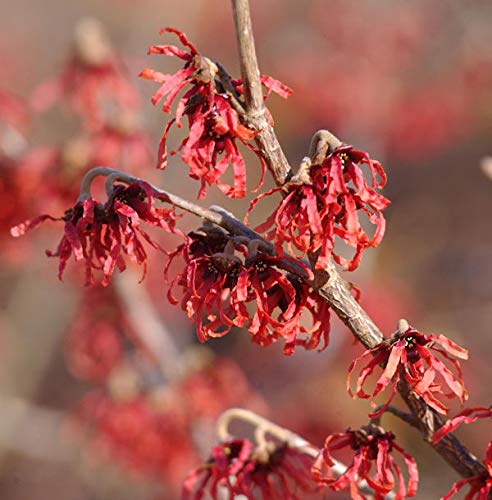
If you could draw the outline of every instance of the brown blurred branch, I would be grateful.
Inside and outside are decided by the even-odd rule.
[[[173,380],[180,376],[182,368],[179,350],[175,343],[173,338],[159,317],[143,285],[135,285],[135,276],[128,272],[115,276],[115,287],[139,340],[158,365],[161,372],[168,380]]]
[[[492,180],[492,157],[490,156],[485,156],[481,161],[480,165],[483,173],[491,180]]]

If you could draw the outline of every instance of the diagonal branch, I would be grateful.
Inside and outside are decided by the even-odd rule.
[[[255,139],[272,174],[280,186],[293,175],[273,129],[266,116],[262,97],[260,100],[261,88],[260,75],[255,51],[248,0],[232,0],[233,14],[235,23],[246,102],[246,123],[259,132]],[[364,310],[353,297],[347,284],[339,275],[334,264],[330,264],[326,269],[316,274],[315,283],[310,283],[326,301],[358,340],[368,349],[376,347],[385,337]],[[430,444],[432,434],[443,425],[444,420],[420,398],[413,393],[409,384],[402,380],[398,385],[399,392],[418,422],[418,427],[425,441]],[[461,476],[468,477],[486,472],[483,466],[453,435],[448,435],[446,443],[442,441],[434,448]],[[314,156],[322,152],[310,151]]]
[[[255,440],[257,445],[260,446],[267,442],[266,435],[270,436],[293,449],[295,449],[309,457],[314,459],[319,455],[320,451],[318,448],[297,434],[249,410],[241,408],[230,408],[224,412],[218,417],[216,425],[217,436],[222,443],[234,437],[229,433],[229,428],[232,421],[237,420],[251,425],[255,430]],[[332,458],[333,462],[331,469],[332,473],[336,476],[340,476],[347,470],[347,466],[341,462]],[[364,479],[358,483],[358,489],[363,493],[370,495],[374,495],[374,491]],[[385,500],[392,500],[396,497],[392,491],[385,496]]]
[[[303,266],[296,265],[292,258],[287,258],[282,261],[281,267],[302,279],[316,290],[326,301],[358,340],[368,349],[377,346],[384,338],[382,333],[352,295],[349,286],[341,277],[333,264],[317,275],[313,282]],[[408,383],[403,380],[398,383],[398,391],[416,418],[418,428],[427,442],[459,473],[466,478],[486,472],[483,465],[452,434],[448,434],[436,445],[431,444],[432,435],[444,423],[443,419],[420,398],[413,393]],[[99,176],[107,176],[109,180],[127,183],[138,182],[145,182],[151,187],[154,197],[162,202],[171,204],[223,228],[235,236],[240,236],[259,241],[269,252],[274,253],[273,246],[260,235],[246,226],[226,211],[219,209],[205,209],[193,203],[160,189],[140,179],[110,168],[98,167],[89,171],[83,179],[79,200],[89,196],[92,181]]]

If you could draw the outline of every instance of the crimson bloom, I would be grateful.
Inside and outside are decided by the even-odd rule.
[[[181,252],[185,258],[186,264],[185,270],[174,279],[167,296],[172,304],[179,303],[172,294],[173,288],[176,284],[183,288],[184,294],[181,300],[181,305],[192,321],[196,319],[196,327],[199,340],[203,343],[210,338],[223,336],[229,332],[233,326],[243,326],[246,318],[238,315],[230,301],[231,291],[235,288],[242,261],[234,255],[235,247],[233,241],[228,239],[225,234],[220,231],[213,231],[209,243],[206,232],[191,233],[188,238],[187,243],[183,245],[175,252],[174,256]]]
[[[122,254],[126,254],[134,262],[144,266],[144,277],[146,270],[147,255],[141,237],[154,248],[160,249],[159,245],[140,227],[140,220],[152,226],[159,227],[169,232],[175,232],[174,226],[177,216],[171,209],[155,208],[151,186],[141,180],[128,186],[116,185],[108,201],[103,205],[90,197],[77,202],[74,207],[66,211],[64,217],[58,218],[47,215],[42,215],[13,227],[10,233],[15,237],[21,236],[27,231],[36,227],[46,220],[61,220],[65,222],[64,235],[55,252],[46,251],[47,255],[60,258],[58,275],[61,279],[68,260],[72,255],[75,261],[85,261],[86,285],[94,284],[93,270],[102,270],[104,276],[102,283],[105,287],[116,265],[121,272],[125,269],[126,265]]]
[[[398,485],[395,494],[396,500],[401,500],[415,495],[418,483],[418,472],[415,460],[394,442],[395,437],[393,433],[384,431],[381,427],[371,424],[356,431],[349,429],[344,433],[336,433],[329,436],[314,463],[312,469],[313,478],[318,482],[327,486],[334,491],[349,490],[352,499],[359,500],[367,498],[359,492],[358,486],[363,479],[374,491],[374,500],[381,500]],[[331,453],[343,448],[351,448],[354,452],[354,456],[350,464],[342,475],[335,477],[331,469],[336,464]],[[402,456],[408,469],[409,477],[407,486],[400,467],[395,461],[393,454],[395,450]],[[375,470],[372,474],[373,466]]]
[[[455,483],[447,494],[441,500],[447,500],[453,496],[466,485],[470,485],[470,490],[466,496],[466,500],[488,500],[492,491],[492,441],[487,445],[486,454],[483,464],[486,470],[484,474],[473,476],[462,480]],[[443,437],[454,430],[463,423],[472,423],[481,418],[492,418],[492,408],[478,407],[465,409],[449,420],[434,434],[432,440],[433,444],[437,444]]]
[[[389,201],[376,191],[386,184],[386,175],[379,162],[371,159],[367,153],[355,150],[352,146],[344,145],[326,157],[322,163],[303,167],[297,176],[288,184],[271,190],[258,196],[250,205],[249,213],[259,200],[281,190],[283,198],[279,206],[267,220],[255,229],[266,233],[267,239],[273,239],[276,251],[280,255],[285,242],[292,253],[295,249],[303,255],[308,253],[316,257],[316,269],[322,269],[326,267],[332,254],[335,261],[348,270],[354,270],[358,266],[365,248],[378,246],[383,237],[385,229],[385,220],[381,212],[389,205]],[[350,261],[335,252],[335,237],[339,238],[355,249],[355,254]],[[362,227],[358,214],[363,213],[376,228],[371,238]],[[369,184],[366,180],[359,164],[368,166],[371,177]]]
[[[285,341],[284,354],[292,354],[298,344],[307,349],[317,348],[323,339],[323,345],[320,350],[327,346],[329,333],[329,307],[311,288],[281,268],[283,259],[260,251],[251,243],[249,247],[217,229],[207,230],[189,234],[188,240],[175,254],[182,253],[186,263],[186,269],[176,277],[172,284],[168,295],[171,302],[175,304],[179,302],[171,293],[176,285],[183,289],[181,306],[191,320],[196,322],[198,338],[202,343],[211,338],[224,336],[234,327],[246,327],[252,336],[252,341],[266,347],[281,338]]]
[[[412,391],[422,397],[427,404],[441,414],[446,414],[449,410],[437,396],[442,395],[448,398],[458,397],[463,404],[468,395],[463,382],[459,362],[453,358],[468,359],[468,351],[454,343],[443,335],[425,335],[410,327],[403,332],[397,332],[389,339],[381,343],[373,349],[367,350],[351,363],[347,383],[347,391],[353,397],[350,385],[351,374],[359,362],[369,358],[369,362],[360,372],[357,382],[356,393],[358,397],[367,399],[372,398],[372,405],[375,406],[373,399],[387,387],[391,386],[391,394],[388,400],[379,411],[370,416],[376,416],[382,414],[390,403],[396,393],[398,380],[402,377],[411,385]],[[363,389],[364,383],[377,366],[385,364],[384,370],[377,382],[372,395],[366,394]],[[453,371],[446,366],[434,353],[438,354],[450,364]],[[442,387],[443,382],[452,392],[444,394]]]
[[[256,153],[260,160],[262,168],[262,174],[259,186],[263,181],[265,167],[260,154],[250,143],[257,133],[241,124],[237,109],[242,107],[242,85],[240,81],[231,80],[227,75],[227,88],[218,76],[219,66],[200,54],[181,31],[171,28],[165,28],[160,33],[168,32],[176,34],[188,51],[180,49],[173,45],[158,45],[150,47],[149,54],[159,54],[175,56],[186,62],[185,66],[173,75],[166,74],[150,69],[143,70],[140,76],[158,82],[161,86],[151,99],[155,105],[164,98],[163,109],[167,114],[179,92],[187,86],[192,86],[185,93],[178,103],[175,117],[167,124],[160,143],[158,155],[158,168],[167,168],[167,139],[171,126],[175,123],[180,128],[183,116],[188,116],[189,134],[182,142],[178,150],[171,153],[182,152],[182,159],[190,168],[190,177],[200,180],[201,186],[198,196],[199,200],[205,196],[207,185],[216,184],[223,193],[232,198],[244,197],[246,192],[246,166],[235,141],[241,142]],[[288,97],[292,90],[269,76],[262,76],[261,81],[269,93],[273,91],[284,97]],[[230,164],[234,174],[234,182],[232,186],[222,182],[221,178],[228,168]]]
[[[132,398],[119,400],[113,398],[103,390],[94,390],[86,395],[79,404],[75,414],[76,419],[74,423],[87,424],[90,431],[90,442],[99,453],[103,452],[108,460],[115,460],[132,470],[159,480],[172,481],[175,476],[181,476],[196,458],[193,444],[191,439],[187,420],[181,412],[172,407],[158,406],[153,404],[151,399],[142,394]]]
[[[114,111],[115,106],[120,109],[136,109],[139,105],[139,98],[138,93],[125,74],[123,66],[111,48],[103,28],[99,22],[93,19],[84,19],[77,27],[75,35],[74,52],[58,75],[40,85],[31,96],[31,103],[34,111],[43,111],[58,101],[62,100],[82,118],[86,127],[91,130],[97,129],[107,121],[108,112]]]
[[[108,124],[96,133],[89,137],[87,142],[90,146],[91,157],[89,163],[91,165],[104,165],[115,168],[119,166],[127,171],[137,173],[145,166],[151,162],[152,155],[150,145],[150,136],[145,132],[134,127],[125,127]]]
[[[69,370],[76,377],[89,382],[101,382],[107,379],[114,369],[122,362],[129,345],[138,345],[137,337],[127,317],[126,311],[112,287],[93,286],[84,289],[82,298],[75,313],[64,341],[66,363]]]
[[[252,336],[253,341],[263,346],[269,345],[281,337],[285,340],[284,354],[293,354],[296,345],[301,345],[308,349],[316,348],[323,337],[324,345],[320,350],[327,346],[330,327],[330,316],[328,304],[297,278],[282,271],[278,266],[283,258],[268,255],[262,252],[254,252],[245,260],[245,265],[239,274],[236,286],[233,292],[234,304],[239,316],[249,318],[249,324],[248,329]],[[302,315],[308,312],[311,316],[311,328],[304,327]],[[252,315],[248,313],[246,305],[249,301],[256,305],[256,312]]]
[[[244,439],[236,439],[221,444],[212,449],[212,456],[208,462],[189,474],[185,480],[183,490],[183,500],[200,500],[204,498],[220,499],[225,491],[229,493],[229,499],[241,494],[250,499],[255,498],[267,500],[298,500],[303,497],[298,496],[299,492],[307,493],[316,491],[316,486],[310,478],[310,468],[313,460],[287,445],[273,446],[271,450],[257,450],[250,441]]]
[[[258,412],[268,412],[268,407],[264,400],[254,390],[240,367],[231,358],[215,357],[206,348],[200,347],[198,351],[193,347],[193,353],[188,352],[185,359],[190,359],[190,354],[198,355],[183,379],[177,386],[176,392],[181,398],[184,413],[194,420],[208,421],[212,422],[226,409],[240,405],[245,406]]]

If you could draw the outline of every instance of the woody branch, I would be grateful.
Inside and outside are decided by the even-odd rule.
[[[281,185],[292,176],[292,170],[272,127],[268,124],[261,94],[260,76],[255,48],[248,0],[232,0],[232,5],[236,31],[242,76],[245,89],[246,109],[245,122],[257,131],[256,141],[277,184]],[[317,271],[315,275],[314,286],[320,296],[326,300],[338,316],[360,342],[368,349],[374,348],[384,339],[384,335],[374,323],[366,312],[353,297],[346,282],[340,276],[332,262],[325,270]],[[484,467],[454,435],[448,435],[433,448],[462,476],[468,477],[486,472]],[[414,394],[406,381],[400,381],[397,389],[418,423],[418,427],[425,441],[430,444],[432,434],[444,424],[443,419],[420,398]],[[310,149],[310,156],[329,154],[342,143],[331,134],[321,132],[314,136]]]

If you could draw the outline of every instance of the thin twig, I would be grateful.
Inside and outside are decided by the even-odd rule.
[[[271,172],[278,185],[283,185],[291,174],[292,170],[266,114],[265,109],[258,65],[256,54],[248,0],[232,0],[233,15],[236,29],[237,40],[240,62],[241,73],[244,85],[246,113],[243,118],[248,127],[252,128],[258,132],[255,141],[260,150],[268,168]]]
[[[419,423],[413,414],[405,412],[397,408],[390,405],[386,407],[384,411],[387,413],[391,413],[403,421],[416,428],[419,429]],[[385,406],[380,404],[373,412],[377,414]],[[382,415],[379,415],[378,417],[372,420],[379,425],[379,422]]]
[[[222,443],[234,438],[229,432],[229,427],[232,421],[237,420],[250,424],[255,430],[255,437],[260,434],[260,440],[255,443],[259,446],[264,445],[265,436],[269,435],[284,444],[314,459],[319,455],[320,451],[317,447],[307,441],[297,434],[249,410],[241,408],[231,408],[222,413],[217,419],[216,428],[217,436]],[[337,476],[341,476],[347,469],[346,465],[332,458],[334,464],[331,468],[332,472]],[[363,493],[371,495],[375,493],[363,479],[358,485],[358,489]],[[394,494],[390,493],[385,496],[386,500],[390,500],[394,498]],[[260,430],[257,434],[256,430]]]

